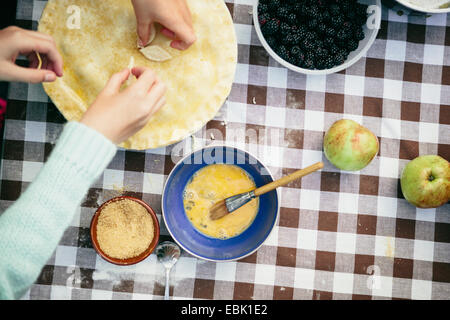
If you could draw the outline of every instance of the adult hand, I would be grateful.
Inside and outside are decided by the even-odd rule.
[[[38,32],[23,29],[13,26],[0,30],[0,80],[7,81],[18,81],[34,83],[45,82],[50,82],[63,75],[63,60],[57,49],[54,41],[52,37],[48,35]],[[16,59],[20,54],[25,55],[28,59],[30,63],[29,68],[21,67],[15,64]],[[37,69],[39,64],[39,60],[36,53],[39,53],[41,58],[41,69]]]
[[[166,87],[157,77],[154,72],[147,68],[141,67],[134,67],[131,72],[138,79],[134,83],[120,92],[121,85],[129,78],[130,70],[126,69],[113,75],[108,82],[95,101],[83,116],[81,122],[99,132],[116,144],[123,142],[133,135],[147,124],[153,114],[159,110],[165,103],[165,95]]]
[[[185,0],[132,0],[137,20],[137,31],[141,47],[145,46],[149,40],[151,27],[154,22],[157,22],[164,26],[162,33],[172,39],[171,46],[176,49],[183,50],[187,49],[197,40],[193,28],[191,18],[191,14]]]

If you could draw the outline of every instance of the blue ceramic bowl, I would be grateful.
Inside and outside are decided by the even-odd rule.
[[[279,211],[279,205],[278,194],[276,190],[260,196],[259,210],[252,224],[242,233],[234,237],[223,240],[207,236],[196,230],[188,219],[184,209],[182,196],[184,188],[195,172],[204,167],[211,164],[234,164],[245,170],[253,179],[257,187],[272,182],[273,178],[268,169],[256,158],[243,150],[227,146],[209,146],[194,152],[184,158],[174,167],[165,184],[162,197],[162,213],[167,229],[175,241],[185,250],[196,257],[213,261],[230,261],[243,258],[255,252],[263,243],[267,239],[277,222]]]

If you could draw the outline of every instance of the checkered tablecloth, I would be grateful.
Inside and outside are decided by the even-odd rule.
[[[161,217],[161,195],[164,182],[178,157],[197,147],[224,141],[256,153],[278,177],[318,161],[325,162],[325,168],[281,189],[281,209],[278,224],[268,239],[258,251],[245,259],[233,262],[216,263],[200,260],[184,252],[172,272],[171,295],[176,299],[194,298],[209,299],[450,299],[450,204],[427,210],[417,209],[406,202],[399,187],[399,174],[408,161],[419,155],[436,154],[450,160],[450,15],[442,14],[425,15],[398,13],[396,9],[383,8],[381,29],[375,42],[365,57],[345,71],[327,76],[306,76],[289,71],[270,58],[259,42],[252,24],[252,0],[227,0],[227,5],[233,17],[238,41],[238,62],[236,75],[230,96],[216,117],[192,137],[169,147],[139,152],[120,150],[99,180],[92,186],[52,257],[23,299],[161,299],[164,291],[164,271],[154,254],[139,264],[123,267],[108,264],[96,254],[90,242],[89,225],[96,208],[104,201],[115,196],[126,194],[141,198],[155,209],[161,222],[161,240],[171,239]],[[32,181],[52,150],[65,121],[39,85],[14,83],[10,86],[5,128],[1,175],[0,213],[12,204]],[[342,118],[354,119],[374,132],[380,138],[380,154],[361,172],[348,173],[339,171],[326,160],[322,151],[323,134],[333,122]],[[45,1],[18,0],[17,25],[35,30]]]

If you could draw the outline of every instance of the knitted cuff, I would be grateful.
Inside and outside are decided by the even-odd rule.
[[[59,157],[63,157],[78,172],[85,178],[89,180],[93,180],[101,174],[115,155],[117,148],[111,141],[95,130],[78,122],[69,122],[66,125],[52,153]]]

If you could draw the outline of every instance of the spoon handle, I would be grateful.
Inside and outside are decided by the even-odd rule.
[[[165,294],[164,298],[165,300],[169,300],[169,281],[170,269],[168,268],[166,268],[166,279],[165,290]]]

